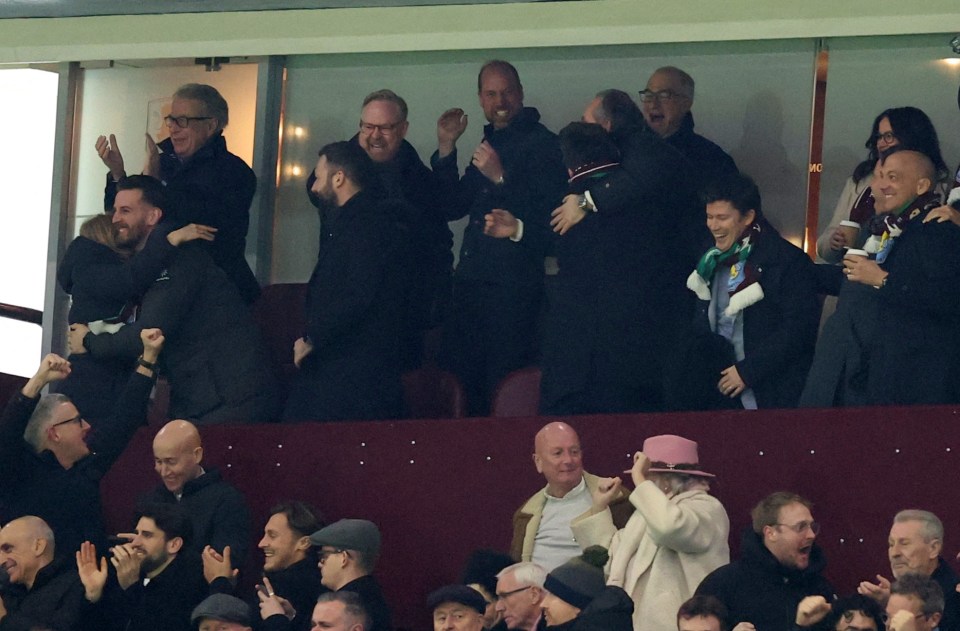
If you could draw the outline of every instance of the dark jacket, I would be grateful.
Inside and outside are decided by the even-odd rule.
[[[221,554],[225,546],[230,545],[233,566],[239,568],[244,566],[251,536],[250,525],[250,513],[243,494],[223,479],[219,471],[212,468],[199,477],[186,483],[179,501],[162,483],[138,500],[140,505],[152,503],[178,504],[186,510],[193,526],[194,534],[191,546],[199,554],[207,544]]]
[[[552,627],[546,627],[547,630],[564,631],[632,631],[633,627],[632,620],[634,605],[628,594],[621,588],[614,586],[608,586],[596,597],[572,620],[566,623]]]
[[[313,343],[313,351],[304,359],[294,382],[284,415],[285,420],[321,420],[374,419],[395,417],[400,413],[401,397],[398,337],[401,325],[401,306],[409,280],[409,257],[402,228],[388,208],[369,191],[361,191],[348,200],[344,206],[326,214],[322,219],[320,252],[307,289],[305,334]]]
[[[139,337],[141,329],[159,327],[167,339],[160,360],[161,371],[168,377],[171,386],[170,415],[200,424],[223,422],[259,422],[272,420],[275,413],[275,392],[274,381],[257,326],[234,286],[225,279],[223,270],[216,266],[199,243],[189,242],[176,249],[168,266],[154,282],[143,298],[138,320],[114,334],[87,335],[83,343],[95,358],[120,357],[135,361],[142,347]]]
[[[206,597],[207,589],[200,556],[194,553],[181,551],[163,571],[144,585],[142,578],[125,590],[114,584],[112,589],[107,591],[101,601],[106,615],[115,623],[117,631],[193,631],[196,627],[190,623],[190,615],[194,607]]]
[[[473,164],[467,167],[461,179],[458,174],[456,150],[441,160],[436,152],[431,159],[431,168],[439,175],[442,186],[441,195],[448,221],[469,215],[469,222],[465,230],[456,274],[458,278],[501,285],[522,286],[540,285],[543,277],[543,260],[551,245],[550,213],[562,202],[566,186],[566,176],[557,136],[539,123],[540,115],[536,108],[525,107],[505,128],[496,130],[491,123],[484,127],[484,137],[498,154],[504,170],[504,184],[491,183]],[[524,222],[524,234],[519,242],[484,235],[484,216],[496,208],[505,209]]]
[[[942,618],[938,626],[941,631],[960,631],[960,595],[956,590],[960,577],[950,566],[944,558],[940,556],[938,564],[931,577],[941,588],[944,595],[945,605]]]
[[[170,138],[160,142],[160,179],[165,183],[165,192],[169,200],[169,218],[178,223],[198,223],[218,228],[215,241],[204,243],[217,265],[223,269],[238,288],[245,302],[252,303],[260,293],[259,285],[244,257],[249,221],[249,209],[257,184],[255,174],[243,160],[228,151],[225,139],[218,133],[185,162],[176,157]],[[105,208],[112,208],[116,194],[116,185],[108,173],[105,191]]]
[[[786,241],[768,224],[764,225],[747,262],[756,266],[764,296],[762,300],[745,308],[743,312],[744,359],[736,363],[738,372],[747,386],[754,390],[759,408],[796,408],[813,356],[820,315],[813,264],[803,251]],[[708,311],[711,302],[698,299],[695,326],[701,333],[709,330]]]
[[[750,527],[743,532],[741,544],[741,558],[712,572],[698,586],[696,595],[714,595],[727,607],[729,614],[727,629],[741,622],[751,622],[758,631],[788,631],[793,628],[796,616],[796,609],[800,601],[807,596],[820,595],[831,601],[834,597],[834,589],[821,574],[826,564],[822,551],[817,545],[813,546],[808,567],[803,570],[782,566],[764,545],[761,536],[756,534]]]
[[[391,612],[379,584],[372,575],[365,575],[341,587],[339,591],[355,592],[359,597],[370,618],[371,623],[369,631],[392,631]]]
[[[100,550],[106,550],[106,536],[101,512],[100,481],[123,451],[139,426],[145,422],[147,402],[154,380],[136,373],[131,376],[118,402],[113,418],[104,421],[89,440],[91,454],[78,461],[69,469],[64,469],[49,450],[38,454],[23,439],[24,429],[39,400],[27,398],[18,392],[9,402],[0,422],[0,522],[6,523],[12,519],[26,515],[34,515],[43,519],[53,529],[58,549],[69,555],[75,552],[83,541],[93,541]]]
[[[57,558],[38,572],[32,587],[28,592],[18,585],[11,586],[3,593],[3,602],[8,614],[0,621],[0,631],[27,631],[39,627],[48,628],[54,631],[71,631],[79,628],[82,617],[88,606],[84,594],[84,588],[78,576],[72,554]]]
[[[701,190],[712,181],[725,176],[738,173],[738,169],[732,157],[728,154],[717,144],[694,132],[694,121],[692,112],[688,112],[677,131],[664,140],[680,151],[694,167],[701,185]]]

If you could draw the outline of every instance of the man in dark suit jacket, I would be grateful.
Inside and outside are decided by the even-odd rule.
[[[338,420],[391,418],[399,415],[401,404],[399,337],[409,262],[403,231],[393,204],[379,199],[369,156],[357,144],[337,141],[322,148],[315,172],[316,179],[312,191],[321,203],[321,234],[318,261],[310,279],[306,301],[306,332],[294,345],[294,363],[301,369],[293,385],[284,415],[285,420]]]

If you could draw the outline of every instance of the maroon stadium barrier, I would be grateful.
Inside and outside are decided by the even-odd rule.
[[[511,418],[203,427],[206,466],[215,466],[246,494],[254,516],[254,543],[259,540],[269,506],[282,499],[302,499],[316,504],[329,520],[355,516],[374,520],[383,532],[383,551],[377,574],[393,607],[395,624],[401,628],[430,629],[431,621],[423,603],[431,589],[456,581],[469,551],[481,547],[508,550],[512,512],[543,484],[531,462],[532,440],[545,418]],[[949,491],[960,457],[960,407],[913,407],[574,417],[568,420],[581,433],[586,470],[601,475],[620,475],[646,436],[676,433],[700,442],[702,468],[718,476],[713,489],[731,516],[731,545],[736,555],[741,530],[749,523],[749,509],[763,495],[782,489],[798,492],[814,501],[814,515],[823,525],[818,540],[828,555],[828,575],[840,594],[851,593],[861,579],[890,574],[886,556],[886,537],[893,514],[904,507],[927,508],[940,515],[946,526],[945,556],[952,562],[960,546],[960,504]],[[103,491],[108,524],[117,531],[129,529],[135,497],[156,483],[149,443],[155,428],[143,428],[105,481]],[[251,567],[258,568],[262,560],[253,545]]]

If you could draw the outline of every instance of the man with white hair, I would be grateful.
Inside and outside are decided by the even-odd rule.
[[[508,629],[519,631],[541,631],[546,628],[546,621],[542,614],[542,604],[545,593],[544,585],[547,573],[543,567],[531,562],[521,562],[503,569],[497,576],[498,580],[496,590],[496,610],[501,613],[504,622]]]
[[[933,579],[942,589],[944,596],[944,607],[939,627],[943,631],[954,631],[960,628],[960,597],[956,590],[960,578],[941,555],[943,546],[944,528],[941,520],[933,513],[925,510],[909,509],[900,511],[895,515],[888,539],[888,555],[894,580],[898,580],[906,574],[912,573]],[[881,575],[876,575],[877,582],[862,581],[858,588],[858,593],[871,597],[884,607],[890,598],[891,581]]]

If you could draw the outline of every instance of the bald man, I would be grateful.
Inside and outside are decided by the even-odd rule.
[[[533,561],[549,571],[581,553],[570,526],[570,522],[592,506],[592,493],[596,490],[599,478],[583,471],[580,439],[572,427],[562,422],[552,422],[540,429],[535,438],[535,448],[532,458],[538,472],[544,476],[547,484],[518,509],[513,518],[514,531],[510,555],[521,562]],[[622,529],[633,510],[626,492],[621,490],[610,506],[617,527]]]
[[[960,402],[960,391],[955,376],[960,360],[960,227],[952,223],[922,222],[929,212],[941,204],[934,188],[937,180],[935,167],[928,157],[915,151],[899,150],[882,157],[875,169],[873,185],[877,216],[872,223],[875,233],[864,248],[876,252],[867,257],[847,254],[843,262],[846,280],[841,287],[837,311],[825,324],[801,401],[801,406],[943,404]]]
[[[162,483],[140,500],[140,507],[152,503],[178,504],[188,511],[194,530],[194,536],[191,544],[198,552],[209,546],[221,554],[229,554],[234,567],[243,566],[251,534],[250,514],[243,495],[234,487],[224,480],[216,469],[205,470],[202,465],[203,449],[200,435],[194,424],[184,420],[173,420],[162,427],[153,440],[154,467]]]
[[[84,589],[72,559],[68,556],[55,557],[54,534],[46,522],[35,516],[24,516],[10,522],[0,530],[0,563],[8,573],[10,583],[22,586],[24,590],[4,590],[0,610],[0,629],[16,629],[48,628],[67,631],[78,627],[84,603]]]

